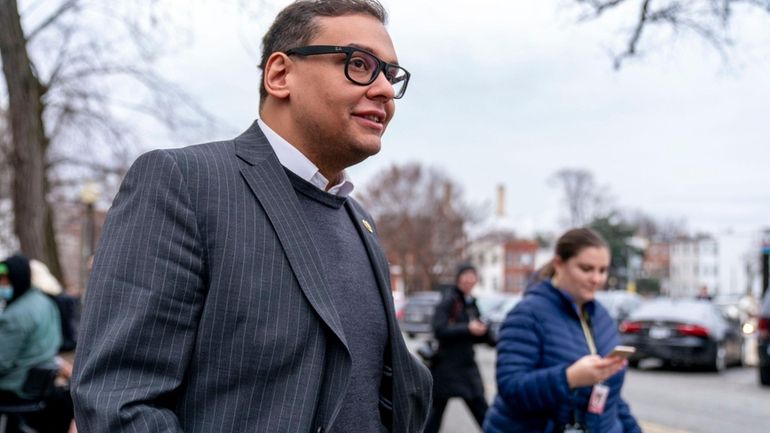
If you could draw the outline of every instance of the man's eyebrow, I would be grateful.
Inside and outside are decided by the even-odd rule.
[[[376,55],[375,50],[370,47],[364,45],[353,43],[347,45],[350,47],[357,48],[365,50],[371,53]],[[386,62],[387,63],[395,65],[399,65],[398,61],[397,60],[393,61],[389,61],[384,59],[382,60]]]

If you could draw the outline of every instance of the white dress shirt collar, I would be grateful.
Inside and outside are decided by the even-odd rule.
[[[282,165],[301,178],[309,182],[318,188],[329,193],[342,197],[348,197],[353,190],[354,186],[346,171],[342,171],[342,181],[328,189],[329,181],[322,175],[317,166],[296,148],[270,128],[262,119],[258,119],[259,125]]]

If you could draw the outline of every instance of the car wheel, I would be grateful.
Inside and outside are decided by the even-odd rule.
[[[723,372],[726,368],[726,349],[723,343],[718,343],[714,352],[714,357],[709,366],[711,370],[717,372]]]
[[[407,334],[410,339],[414,339],[416,336],[416,334],[411,332],[408,332]]]
[[[770,386],[770,367],[766,367],[764,368],[760,367],[759,369],[760,383],[765,386]]]

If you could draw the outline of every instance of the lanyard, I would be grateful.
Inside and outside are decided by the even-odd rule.
[[[580,321],[582,329],[586,339],[587,345],[588,343],[589,350],[592,355],[596,355],[597,351],[593,336],[587,321],[587,312],[581,308],[579,316]]]

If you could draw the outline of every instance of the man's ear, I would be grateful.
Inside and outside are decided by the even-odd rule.
[[[267,92],[270,96],[280,99],[288,98],[290,91],[288,83],[288,75],[291,69],[292,64],[291,59],[284,53],[276,52],[271,54],[266,63],[264,71],[264,85]]]

